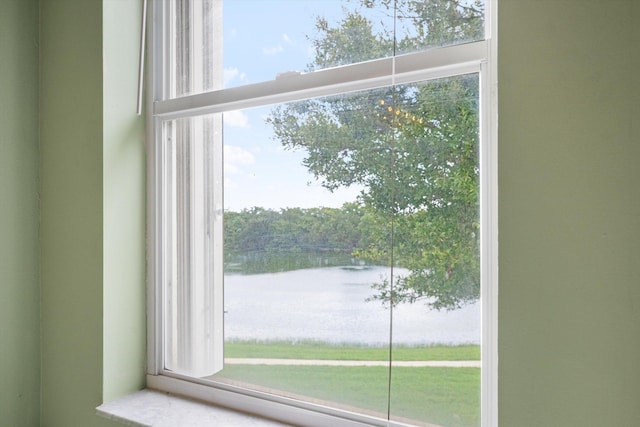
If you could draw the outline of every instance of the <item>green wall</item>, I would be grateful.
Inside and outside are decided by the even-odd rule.
[[[500,257],[499,368],[500,426],[505,427],[550,426],[640,426],[640,367],[640,167],[640,86],[635,75],[640,65],[640,4],[639,0],[500,0],[499,59],[499,227]],[[131,114],[135,101],[138,0],[2,0],[0,18],[0,327],[0,424],[14,426],[115,426],[95,416],[96,405],[142,386],[144,365],[144,195],[142,123]]]
[[[104,327],[103,331],[104,357],[103,399],[107,401],[139,389],[145,384],[146,344],[146,293],[145,232],[146,222],[145,199],[145,159],[144,120],[136,115],[137,99],[141,10],[141,0],[108,0],[103,2],[103,98],[103,248],[103,287]]]
[[[40,173],[41,207],[40,234],[42,321],[42,425],[59,427],[113,425],[96,416],[95,408],[104,401],[140,389],[144,384],[145,351],[144,156],[143,120],[135,115],[140,14],[141,2],[128,0],[40,0]]]
[[[640,12],[638,0],[499,0],[499,232],[500,257],[499,338],[499,410],[501,426],[640,426],[640,240],[640,123],[638,70],[640,66],[638,27]]]
[[[102,398],[102,318],[103,264],[102,139],[103,135],[102,110],[102,17],[100,0],[41,0],[40,5],[40,186],[41,195],[40,233],[42,324],[42,400],[41,417],[45,426],[70,426],[92,425],[88,421]]]
[[[13,427],[34,426],[39,424],[40,348],[38,270],[38,34],[38,4],[36,0],[3,0],[0,4],[0,425]]]

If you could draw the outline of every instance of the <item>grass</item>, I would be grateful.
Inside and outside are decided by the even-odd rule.
[[[315,401],[365,413],[386,417],[389,385],[389,370],[385,367],[303,366],[227,365],[215,378],[228,381],[251,384],[251,387],[278,394],[294,397],[304,396],[305,400]],[[391,416],[419,425],[427,423],[449,427],[470,427],[480,425],[480,368],[395,367],[392,372],[391,389]],[[225,345],[225,357],[355,360],[384,360],[388,358],[388,350],[383,348],[352,345],[341,345],[337,346],[316,342],[289,343],[285,342],[230,342]],[[479,346],[427,346],[394,348],[394,360],[479,360],[480,354]]]
[[[257,341],[232,341],[225,343],[225,357],[236,358],[273,358],[296,359],[345,360],[388,360],[389,352],[386,347],[364,346],[350,344],[335,345],[313,341],[305,341],[293,343],[284,341],[263,342]],[[480,360],[480,347],[476,345],[449,346],[437,345],[435,346],[397,346],[393,348],[393,360],[404,361],[471,360]]]

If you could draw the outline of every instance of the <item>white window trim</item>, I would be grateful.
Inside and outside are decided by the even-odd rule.
[[[255,413],[274,420],[302,425],[323,427],[327,425],[344,426],[403,426],[404,424],[346,412],[322,406],[220,384],[213,387],[210,383],[162,371],[162,317],[157,305],[160,300],[160,291],[155,284],[160,259],[156,249],[156,243],[161,227],[156,207],[163,200],[156,184],[162,177],[155,166],[159,153],[153,135],[159,135],[161,119],[172,119],[199,114],[218,112],[309,98],[335,92],[340,87],[343,93],[420,80],[427,80],[476,72],[480,75],[481,104],[480,131],[480,170],[481,240],[482,350],[481,387],[482,391],[481,418],[483,427],[498,427],[498,164],[497,55],[497,0],[486,0],[486,40],[457,46],[441,48],[339,68],[323,70],[310,74],[288,74],[273,81],[221,91],[215,91],[164,101],[156,101],[153,90],[148,91],[149,104],[148,113],[148,233],[148,351],[147,388],[184,396],[243,412]],[[150,51],[150,64],[148,71],[152,85],[158,77],[153,71],[162,68],[162,56],[156,45]],[[344,82],[344,73],[352,73],[360,83]],[[156,17],[158,12],[154,2],[150,2],[149,16]],[[395,67],[395,77],[382,75],[390,67]],[[154,40],[155,25],[149,25],[148,30],[151,34],[150,41]],[[362,81],[362,72],[367,73]]]
[[[359,91],[393,85],[441,78],[480,72],[480,64],[485,60],[488,49],[488,41],[479,41],[459,45],[435,49],[321,70],[311,73],[287,73],[271,81],[153,102],[153,116],[167,120],[201,114],[214,113],[306,99],[326,95]]]
[[[498,427],[498,296],[499,286],[498,261],[499,257],[498,236],[498,94],[498,49],[497,44],[498,36],[498,0],[487,0],[485,14],[485,37],[488,42],[485,62],[482,66],[480,86],[481,111],[480,124],[480,161],[481,179],[480,184],[481,252],[481,292],[482,298],[481,323],[482,342],[481,349],[481,427]]]

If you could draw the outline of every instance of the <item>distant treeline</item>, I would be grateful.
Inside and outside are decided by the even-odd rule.
[[[256,207],[238,212],[229,211],[225,212],[224,236],[225,258],[229,270],[235,264],[259,263],[262,267],[250,272],[277,271],[313,266],[319,264],[330,265],[364,262],[366,258],[362,253],[363,249],[369,247],[380,233],[380,223],[373,214],[357,203],[346,203],[340,208],[286,208],[277,211]]]

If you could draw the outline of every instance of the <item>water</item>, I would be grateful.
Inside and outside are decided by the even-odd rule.
[[[390,310],[384,308],[379,301],[365,301],[374,293],[370,285],[388,276],[389,270],[383,267],[325,267],[284,272],[250,275],[230,274],[225,276],[225,339],[248,340],[284,340],[294,342],[301,340],[316,340],[334,343],[355,343],[365,345],[386,345],[389,341]],[[417,345],[422,344],[480,344],[480,303],[475,303],[454,311],[434,311],[419,302],[414,304],[402,304],[393,309],[393,336],[395,344]]]

